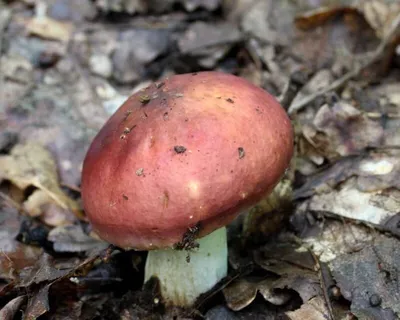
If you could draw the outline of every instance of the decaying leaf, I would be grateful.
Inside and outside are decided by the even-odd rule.
[[[229,308],[236,311],[241,310],[251,304],[255,299],[258,293],[267,301],[272,304],[278,306],[286,304],[293,296],[294,291],[300,296],[304,303],[317,296],[321,295],[321,285],[314,267],[315,263],[310,253],[296,246],[288,244],[268,244],[254,254],[254,262],[267,272],[264,276],[251,274],[243,278],[236,280],[223,289],[223,292]]]
[[[322,297],[315,297],[310,300],[306,303],[302,305],[300,309],[286,313],[290,320],[295,320],[310,320],[308,319],[317,320],[325,320],[330,318],[326,304]]]
[[[19,281],[18,286],[23,287],[28,287],[34,284],[41,284],[47,282],[53,281],[63,277],[67,275],[71,270],[70,268],[57,268],[56,261],[53,257],[46,253],[43,253],[40,258],[32,267],[26,268],[20,274],[21,278],[20,283]]]
[[[24,191],[29,186],[33,186],[47,193],[51,199],[61,207],[72,211],[81,218],[79,206],[74,200],[70,198],[60,189],[58,181],[57,168],[52,156],[49,151],[42,146],[33,142],[25,145],[16,145],[12,150],[10,155],[0,156],[0,178],[9,180]]]
[[[305,302],[316,296],[321,295],[321,287],[317,272],[315,270],[315,262],[309,251],[302,250],[301,247],[285,243],[286,244],[267,245],[255,254],[255,262],[264,269],[279,275],[279,278],[275,280],[272,286],[275,289],[291,289],[297,292],[303,301]]]
[[[378,225],[382,224],[395,215],[399,211],[400,203],[400,191],[395,189],[384,191],[365,192],[357,190],[357,182],[353,177],[343,184],[336,190],[330,190],[329,192],[315,195],[310,199],[309,206],[309,210],[316,211],[328,212],[336,214],[340,216],[373,223]]]
[[[335,259],[342,254],[349,254],[360,250],[371,242],[373,238],[373,230],[354,224],[340,222],[340,221],[327,220],[319,224],[320,233],[316,235],[307,237],[303,241],[306,248],[303,248],[304,251],[307,248],[311,250],[322,262],[329,262]]]
[[[25,319],[34,320],[49,311],[50,308],[49,303],[49,289],[51,285],[49,285],[51,284],[45,285],[35,292],[28,302],[27,308],[25,311]]]
[[[384,143],[384,131],[379,121],[369,119],[367,115],[351,105],[342,101],[334,104],[331,108],[327,105],[322,106],[316,114],[313,122],[316,132],[315,136],[309,137],[320,151],[321,149],[325,157],[333,158],[338,155],[343,156],[357,153],[368,147],[378,147]],[[323,136],[317,134],[318,132],[323,133]]]
[[[383,236],[378,236],[370,246],[364,247],[361,251],[339,256],[331,262],[331,269],[343,296],[351,302],[351,311],[362,320],[370,317],[374,319],[397,319],[395,314],[400,315],[399,268],[400,262],[400,251],[397,240]]]

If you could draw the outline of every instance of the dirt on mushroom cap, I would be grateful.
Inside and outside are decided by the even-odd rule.
[[[253,204],[274,187],[288,166],[293,150],[293,135],[290,121],[285,112],[272,96],[241,78],[218,72],[200,72],[202,73],[180,75],[165,79],[162,86],[155,84],[130,97],[108,121],[94,140],[84,162],[82,181],[82,194],[86,212],[94,228],[103,239],[124,248],[153,249],[170,246],[181,241],[187,229],[201,222],[202,227],[199,236],[203,236],[228,223],[244,208]],[[135,173],[142,167],[146,175],[139,176]],[[184,146],[185,152],[176,152],[176,146]],[[135,128],[127,133],[126,128]]]

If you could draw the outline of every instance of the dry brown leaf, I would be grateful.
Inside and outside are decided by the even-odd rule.
[[[77,216],[82,217],[79,207],[77,202],[70,198],[60,189],[59,184],[56,164],[50,152],[42,146],[33,142],[24,145],[20,144],[15,146],[11,151],[10,155],[0,156],[0,179],[6,179],[10,181],[21,189],[25,189],[29,186],[34,186],[43,191],[55,202],[64,209],[69,209],[74,212]]]
[[[73,29],[72,24],[64,22],[60,22],[46,16],[42,16],[40,17],[35,17],[29,20],[26,24],[26,29],[29,34],[35,35],[46,39],[62,41],[63,42],[68,42],[71,36]]]

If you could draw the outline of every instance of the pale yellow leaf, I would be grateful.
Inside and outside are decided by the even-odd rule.
[[[0,157],[0,178],[7,179],[23,190],[30,186],[34,186],[43,191],[56,203],[61,207],[72,211],[77,215],[81,215],[78,204],[74,200],[70,198],[60,189],[56,164],[50,152],[41,145],[36,143],[30,143],[23,145],[19,144],[14,147],[9,155]]]
[[[38,17],[35,17],[29,20],[26,25],[26,29],[29,34],[35,35],[41,37],[45,39],[56,40],[64,42],[68,42],[70,38],[73,28],[72,24],[64,22],[60,22],[46,16],[42,16]]]

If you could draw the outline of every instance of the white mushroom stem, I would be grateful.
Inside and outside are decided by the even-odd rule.
[[[198,297],[209,290],[224,277],[227,275],[228,258],[226,228],[223,227],[202,238],[197,240],[199,247],[190,251],[169,249],[154,250],[149,252],[146,263],[145,270],[145,282],[149,280],[152,276],[156,276],[159,280],[160,284],[161,294],[166,305],[170,305],[186,307],[192,306]],[[189,254],[190,260],[188,259]]]

